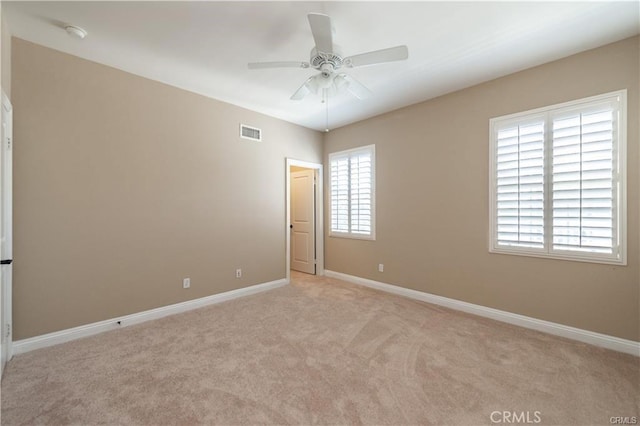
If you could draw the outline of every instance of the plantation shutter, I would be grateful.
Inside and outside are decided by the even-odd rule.
[[[374,179],[374,145],[365,147],[329,154],[330,170],[331,232],[338,235],[351,236],[359,238],[366,238],[373,237]]]
[[[370,152],[363,152],[352,155],[350,161],[351,202],[351,232],[361,234],[367,235],[371,233],[371,212],[372,190],[372,160]]]
[[[497,214],[496,222],[497,239],[498,245],[538,248],[544,248],[544,120],[538,120],[527,124],[508,126],[498,130],[496,149],[496,203],[495,210]]]
[[[339,156],[331,161],[330,167],[331,179],[330,185],[331,195],[331,230],[339,232],[349,232],[349,156]]]
[[[614,92],[552,106],[490,119],[490,168],[492,176],[490,191],[490,252],[626,265],[626,90]]]
[[[616,215],[616,182],[614,178],[615,162],[615,110],[609,103],[585,111],[553,115],[552,151],[553,209],[553,249],[612,254],[617,245],[614,219]]]

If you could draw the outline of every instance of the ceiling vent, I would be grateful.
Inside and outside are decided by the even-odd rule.
[[[262,133],[261,129],[253,127],[248,126],[240,123],[240,138],[247,139],[255,141],[262,141]]]

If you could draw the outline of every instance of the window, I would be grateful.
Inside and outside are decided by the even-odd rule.
[[[329,154],[330,172],[330,211],[331,217],[330,236],[334,236],[375,240],[375,219],[374,215],[375,203],[375,145],[367,146]]]
[[[603,263],[626,264],[626,190],[625,186],[626,144],[626,90],[526,112],[490,119],[490,150],[490,218],[490,252],[535,256]]]

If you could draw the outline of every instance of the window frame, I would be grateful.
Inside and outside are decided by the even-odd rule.
[[[328,203],[329,223],[328,230],[329,237],[334,237],[352,239],[376,241],[376,195],[376,167],[375,144],[362,146],[345,150],[333,152],[328,154]],[[351,220],[349,220],[349,232],[333,230],[333,204],[332,200],[333,196],[332,180],[333,176],[332,163],[333,159],[346,157],[350,159],[353,155],[367,151],[371,156],[371,209],[370,213],[371,219],[371,230],[370,234],[355,233],[351,231]],[[351,194],[349,194],[348,207],[350,213],[351,210]],[[351,186],[351,176],[349,176],[349,186]]]
[[[626,184],[627,142],[627,89],[616,91],[499,117],[490,118],[489,126],[489,252],[494,253],[604,264],[627,265],[627,188]],[[614,186],[613,225],[615,243],[611,254],[553,249],[553,199],[552,194],[553,176],[552,172],[553,144],[552,128],[554,118],[572,111],[587,111],[595,105],[603,102],[617,102],[617,114],[614,127],[613,155],[614,167],[612,181]],[[498,244],[497,233],[497,139],[498,131],[510,125],[526,123],[542,117],[544,121],[544,199],[544,243],[542,248],[509,246]]]

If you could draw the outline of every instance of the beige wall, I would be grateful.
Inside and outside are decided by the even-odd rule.
[[[11,98],[11,36],[9,28],[3,15],[1,9],[1,2],[0,4],[0,76],[0,85],[8,97]]]
[[[639,38],[635,37],[499,79],[332,131],[325,138],[325,165],[330,152],[375,143],[377,183],[377,240],[373,242],[327,237],[325,264],[328,269],[593,331],[638,341],[640,337],[639,288],[639,148]],[[628,88],[628,263],[626,267],[494,254],[488,253],[488,139],[490,118],[612,91]],[[385,273],[377,272],[377,263],[385,263]]]
[[[13,38],[14,171],[14,339],[21,339],[285,277],[285,156],[317,163],[322,162],[322,134],[250,111]],[[263,129],[263,142],[254,142],[238,138],[239,122]],[[191,277],[191,289],[182,290],[182,277]],[[235,279],[235,268],[243,269],[243,279]]]

